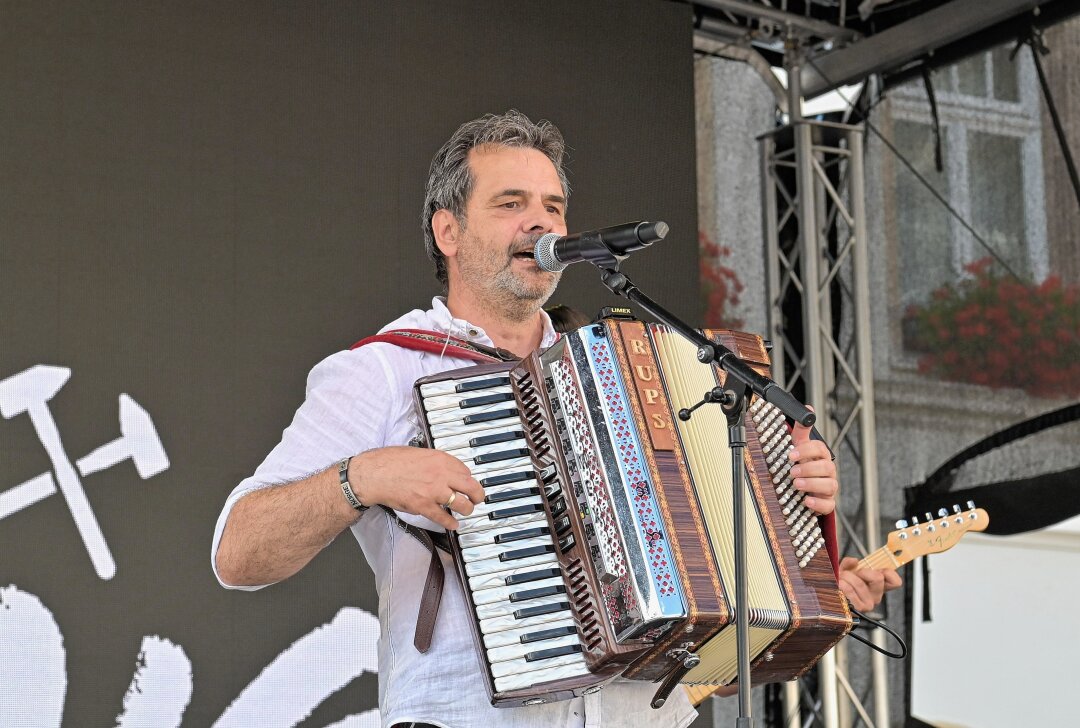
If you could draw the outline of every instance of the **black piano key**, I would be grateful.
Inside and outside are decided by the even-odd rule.
[[[481,479],[479,482],[483,488],[501,485],[528,480],[532,480],[536,478],[536,472],[529,470],[510,473],[506,473]]]
[[[546,597],[566,593],[566,588],[563,584],[555,585],[517,592],[509,594],[509,602],[517,602]]]
[[[540,487],[533,487],[516,489],[488,495],[483,502],[486,504],[492,504],[541,494]],[[481,480],[482,485],[489,486]]]
[[[550,530],[547,526],[534,528],[525,529],[518,531],[502,533],[495,536],[494,543],[498,544],[502,544],[550,534]]]
[[[520,643],[525,644],[541,641],[577,634],[578,630],[576,626],[570,625],[561,627],[544,630],[523,635],[519,639]]]
[[[489,520],[499,520],[505,518],[542,512],[544,511],[544,506],[540,503],[529,504],[491,511],[489,514]]]
[[[558,576],[562,573],[559,567],[554,567],[528,572],[510,575],[505,577],[504,581],[507,586],[516,585]]]
[[[567,645],[562,647],[552,648],[526,654],[525,658],[526,662],[532,662],[576,653],[584,651],[582,645]]]
[[[459,383],[455,386],[455,392],[461,393],[508,385],[510,384],[510,378],[505,376]]]
[[[514,397],[513,393],[498,393],[469,398],[460,400],[458,406],[463,409],[487,405],[507,401],[513,401]]]
[[[476,447],[503,442],[511,441],[524,438],[525,433],[520,430],[514,430],[505,432],[493,434],[472,438],[469,442],[469,446]]]
[[[524,619],[530,617],[556,613],[562,611],[569,611],[571,605],[566,600],[560,602],[552,603],[525,608],[515,611],[514,614],[515,619]]]
[[[473,462],[478,465],[529,456],[530,452],[528,448],[514,448],[514,449],[478,455],[473,458]]]
[[[547,544],[536,546],[504,552],[499,555],[499,560],[505,562],[534,556],[555,553],[555,544]]]
[[[510,408],[486,413],[467,415],[462,418],[462,423],[467,425],[488,422],[517,416],[518,412],[516,408]]]

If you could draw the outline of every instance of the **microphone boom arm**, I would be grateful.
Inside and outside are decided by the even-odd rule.
[[[708,339],[699,331],[691,327],[647,296],[624,274],[615,267],[598,266],[602,272],[602,282],[611,291],[630,300],[697,346],[697,358],[701,363],[714,362],[721,366],[727,373],[760,397],[776,406],[787,416],[806,427],[812,426],[816,421],[816,415],[790,393],[774,381],[756,372],[727,347]]]

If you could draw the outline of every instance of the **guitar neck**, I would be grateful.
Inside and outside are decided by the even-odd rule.
[[[889,568],[894,569],[909,563],[916,556],[906,556],[902,554],[900,558],[895,557],[890,551],[887,546],[883,546],[859,561],[858,569],[866,569],[864,568],[878,569]]]

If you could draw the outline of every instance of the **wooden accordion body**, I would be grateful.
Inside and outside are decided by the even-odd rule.
[[[725,377],[718,367],[698,364],[694,346],[663,326],[608,318],[565,335],[553,347],[519,362],[468,367],[419,380],[414,388],[429,444],[461,458],[485,487],[488,497],[450,538],[456,567],[475,615],[473,635],[485,666],[488,695],[495,706],[518,706],[564,699],[594,691],[612,678],[717,685],[736,682],[731,470],[725,417],[718,406],[705,405],[684,423],[673,414],[698,402]],[[800,676],[851,629],[852,619],[837,583],[816,521],[790,483],[786,421],[774,407],[755,398],[747,415],[746,518],[752,683],[786,681]],[[705,332],[767,376],[768,355],[760,337],[736,332]]]

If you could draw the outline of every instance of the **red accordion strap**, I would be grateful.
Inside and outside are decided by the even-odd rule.
[[[376,342],[389,343],[405,348],[439,354],[447,354],[455,358],[463,358],[485,363],[515,360],[519,358],[504,350],[479,345],[434,331],[415,329],[397,329],[367,337],[353,344],[349,349],[355,349],[367,344]]]
[[[826,515],[818,516],[819,523],[825,543],[825,546],[831,562],[835,575],[839,578],[839,557],[838,544],[836,530],[836,523],[835,512]]]

